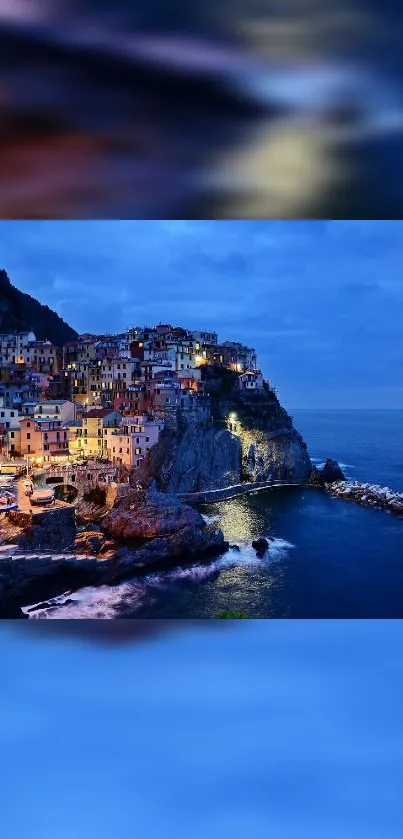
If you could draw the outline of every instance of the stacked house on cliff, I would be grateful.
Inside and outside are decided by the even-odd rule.
[[[199,411],[207,416],[209,411],[203,372],[203,365],[213,365],[239,373],[238,388],[246,391],[259,390],[263,385],[263,377],[258,369],[255,350],[238,342],[228,341],[219,342],[217,333],[208,329],[189,330],[180,326],[161,323],[155,326],[136,327],[119,334],[100,335],[84,334],[60,347],[47,340],[38,341],[33,333],[25,332],[0,335],[0,402],[3,414],[0,418],[0,443],[7,456],[25,455],[46,463],[71,458],[106,458],[116,464],[133,468],[141,465],[165,424],[171,422],[178,412],[186,413]]]

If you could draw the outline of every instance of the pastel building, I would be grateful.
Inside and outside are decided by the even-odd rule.
[[[46,418],[39,419],[28,417],[20,418],[20,428],[21,432],[20,447],[21,455],[26,456],[27,455],[41,462],[62,462],[69,458],[69,432],[67,428],[63,426],[60,420],[54,420]]]
[[[107,445],[106,442],[106,429],[116,429],[120,424],[122,418],[120,413],[114,409],[100,408],[96,408],[88,411],[82,415],[82,425],[77,434],[77,451],[86,457],[105,457]]]
[[[239,376],[237,382],[237,386],[240,391],[257,391],[262,390],[264,386],[264,382],[263,375],[258,371],[256,372],[247,372]]]
[[[163,427],[163,422],[156,420],[148,420],[143,417],[133,417],[131,418],[126,418],[118,429],[114,430],[109,429],[106,433],[107,445],[107,457],[116,465],[123,465],[129,468],[135,468],[140,466],[152,446],[158,442],[159,435]]]
[[[63,400],[48,400],[37,402],[34,412],[34,419],[46,419],[58,421],[65,423],[75,418],[75,407],[74,402]]]
[[[35,341],[36,337],[33,332],[26,331],[28,332],[13,332],[0,334],[0,363],[7,362],[21,364],[25,362],[25,357],[27,348],[31,341]]]
[[[76,420],[71,420],[66,423],[66,427],[68,431],[69,454],[73,457],[77,457],[81,449],[82,423],[82,419],[74,419]]]

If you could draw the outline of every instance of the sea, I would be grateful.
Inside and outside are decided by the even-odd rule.
[[[374,510],[332,497],[320,490],[289,487],[241,497],[201,508],[204,517],[223,529],[225,537],[235,547],[220,558],[147,576],[112,587],[88,588],[47,601],[47,605],[33,604],[25,609],[31,619],[94,618],[150,618],[191,619],[218,618],[225,610],[241,612],[249,618],[403,618],[403,521],[385,511]],[[403,492],[403,410],[293,410],[294,424],[306,441],[313,462],[319,466],[328,457],[338,460],[347,478],[374,483]],[[251,545],[252,540],[261,535],[271,538],[269,550],[263,559],[258,559]]]

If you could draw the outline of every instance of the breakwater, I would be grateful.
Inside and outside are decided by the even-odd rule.
[[[349,501],[353,501],[367,507],[386,510],[392,513],[403,516],[403,492],[396,492],[387,487],[382,487],[378,485],[345,480],[326,485],[326,490],[331,493],[334,497]]]

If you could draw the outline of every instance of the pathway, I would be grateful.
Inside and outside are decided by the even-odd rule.
[[[186,503],[192,504],[207,504],[231,499],[240,496],[270,489],[292,486],[295,487],[303,485],[298,482],[267,481],[265,482],[255,482],[246,484],[232,485],[224,488],[204,491],[195,493],[184,493],[178,494],[178,497]]]

